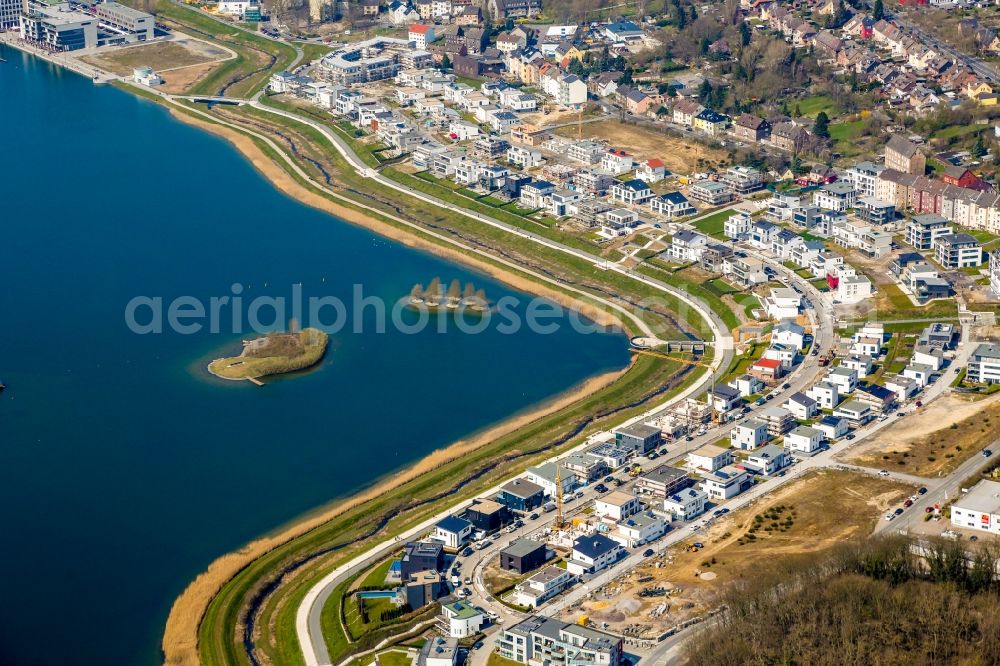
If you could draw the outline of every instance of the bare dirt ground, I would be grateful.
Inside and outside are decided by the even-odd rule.
[[[159,72],[169,69],[187,67],[225,59],[231,55],[228,51],[202,41],[191,39],[178,39],[178,40],[155,42],[141,45],[118,48],[96,55],[84,56],[82,60],[97,67],[110,71],[122,76],[130,75],[135,67],[148,66]]]
[[[660,158],[671,172],[685,174],[705,168],[720,165],[727,157],[726,151],[703,145],[676,135],[657,132],[632,124],[624,124],[615,119],[610,119],[605,121],[582,124],[582,138],[605,140],[612,146],[631,153],[641,160],[656,158]],[[569,126],[555,130],[556,134],[576,139],[578,130],[576,126]]]
[[[206,63],[177,69],[161,73],[161,77],[164,82],[158,88],[164,92],[174,94],[180,94],[186,92],[196,83],[206,76],[220,65],[220,63]]]
[[[868,534],[880,515],[888,508],[912,492],[912,487],[893,481],[844,471],[822,470],[810,474],[750,506],[727,516],[715,523],[707,532],[688,538],[663,555],[648,561],[627,576],[600,589],[580,607],[570,610],[567,616],[575,621],[584,614],[599,628],[605,626],[612,631],[640,637],[654,636],[717,606],[727,584],[749,577],[778,558],[823,550],[852,537]],[[703,544],[702,549],[693,548],[694,542]]]
[[[897,422],[894,426],[859,446],[852,452],[851,463],[930,477],[949,472],[978,451],[984,445],[1000,436],[1000,395],[978,400],[959,394],[948,394],[936,400],[916,414]]]

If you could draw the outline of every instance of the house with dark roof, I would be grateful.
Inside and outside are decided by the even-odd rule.
[[[680,191],[667,193],[654,197],[649,200],[649,204],[652,212],[662,215],[668,219],[674,219],[694,214],[698,211]]]
[[[574,575],[593,574],[606,568],[618,560],[625,552],[621,544],[599,533],[593,535],[578,537],[573,544],[571,557],[567,562],[567,571]]]
[[[513,510],[521,512],[528,512],[544,504],[544,488],[523,478],[517,478],[502,485],[497,497],[497,501]]]
[[[623,182],[617,182],[612,187],[612,197],[616,200],[627,205],[636,205],[641,204],[653,197],[653,192],[647,183],[640,179],[633,179]]]
[[[771,125],[767,120],[750,114],[742,114],[736,118],[731,131],[736,137],[742,140],[756,143],[769,138],[771,131]]]
[[[442,542],[446,547],[454,550],[460,548],[469,538],[473,531],[473,526],[471,522],[462,518],[455,516],[449,516],[436,523],[434,531],[433,538]]]

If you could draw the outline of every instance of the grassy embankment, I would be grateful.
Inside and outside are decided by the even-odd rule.
[[[555,447],[566,447],[581,440],[583,431],[642,410],[652,394],[663,395],[664,384],[684,367],[669,362],[642,358],[618,383],[494,442],[459,460],[441,467],[372,502],[352,510],[257,559],[224,585],[202,618],[199,634],[199,652],[203,664],[245,663],[237,631],[247,600],[267,581],[293,563],[308,557],[310,565],[282,587],[281,594],[269,596],[262,607],[258,626],[268,635],[258,642],[261,650],[273,655],[275,663],[299,663],[298,648],[294,634],[294,610],[309,584],[330,567],[361,549],[366,528],[381,526],[380,536],[398,532],[458,498],[458,491],[469,496],[545,456]],[[463,472],[478,474],[477,466],[487,470],[468,484],[462,485]],[[258,147],[280,164],[277,155],[265,142],[254,140]],[[604,273],[630,287],[641,286],[621,276]],[[516,465],[497,468],[495,461],[502,457],[509,464],[512,455]],[[677,389],[696,378],[696,373],[689,373]],[[290,121],[300,131],[306,132],[312,128]],[[378,525],[383,516],[392,516],[387,526]],[[241,109],[248,117],[262,112]],[[372,201],[368,198],[366,212],[372,215]],[[293,176],[303,185],[317,190],[300,178]],[[442,488],[451,489],[442,497],[438,497]],[[337,178],[350,176],[349,170]],[[344,549],[330,551],[340,544]],[[313,559],[314,553],[327,553]]]
[[[157,21],[173,29],[225,46],[236,53],[237,57],[222,63],[193,85],[188,92],[194,95],[223,95],[233,97],[243,97],[252,95],[264,86],[272,73],[286,69],[294,60],[295,52],[292,47],[246,30],[237,25],[224,23],[195,9],[177,5],[168,0],[156,0],[149,10],[155,14]],[[125,4],[144,10],[137,0],[125,0]]]
[[[306,328],[297,335],[297,344],[284,345],[279,349],[270,349],[256,353],[246,353],[238,356],[216,359],[209,364],[208,369],[214,375],[227,379],[261,378],[267,376],[293,372],[313,366],[321,360],[327,347],[328,337],[326,333],[314,328]],[[274,335],[268,338],[277,339]]]

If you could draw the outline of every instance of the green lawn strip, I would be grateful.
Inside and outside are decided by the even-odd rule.
[[[973,124],[971,125],[954,125],[938,130],[932,134],[932,138],[942,138],[947,139],[959,137],[980,132],[988,128],[988,124]]]
[[[952,317],[957,316],[957,303],[953,300],[936,300],[924,306],[916,306],[906,294],[894,283],[878,284],[878,289],[887,297],[893,308],[890,312],[879,312],[880,318],[889,319],[927,318],[942,317]]]
[[[805,116],[816,116],[821,111],[825,111],[829,117],[833,117],[836,106],[834,100],[829,94],[822,94],[820,95],[814,95],[794,102],[793,109]]]
[[[309,63],[321,58],[333,50],[331,46],[324,44],[320,44],[312,42],[306,43],[297,43],[296,45],[300,47],[303,52],[303,63]]]
[[[723,210],[710,215],[691,223],[691,225],[703,233],[718,238],[724,237],[724,225],[726,220],[732,216],[733,212],[729,210]]]
[[[654,278],[662,280],[672,286],[679,287],[704,301],[722,320],[730,331],[740,325],[739,319],[735,314],[714,290],[707,288],[703,285],[687,279],[681,272],[669,272],[648,262],[638,267],[639,272]]]

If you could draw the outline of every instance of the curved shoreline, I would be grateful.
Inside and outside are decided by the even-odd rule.
[[[184,589],[174,602],[168,616],[161,645],[166,664],[199,664],[198,636],[201,619],[212,600],[224,584],[258,557],[357,506],[382,495],[438,467],[534,421],[566,407],[614,383],[633,367],[634,356],[625,368],[595,376],[521,413],[488,427],[484,431],[432,452],[396,473],[391,473],[368,488],[348,497],[333,500],[254,540],[238,550],[218,557]],[[631,329],[614,314],[543,284],[515,274],[456,249],[436,244],[399,228],[332,201],[307,189],[271,160],[251,138],[235,130],[203,121],[168,105],[169,111],[174,118],[227,140],[278,190],[302,204],[327,212],[342,221],[366,228],[387,238],[473,268],[515,289],[547,298],[565,307],[573,308],[602,326],[619,328],[631,336]]]
[[[310,190],[298,182],[266,155],[249,136],[225,126],[211,123],[183,112],[169,103],[166,107],[175,119],[225,139],[262,175],[278,190],[301,204],[326,212],[341,221],[365,228],[381,236],[477,270],[512,288],[549,299],[564,307],[572,308],[601,326],[620,329],[630,336],[634,334],[633,328],[615,314],[559,290],[514,273],[477,257],[427,240],[408,231],[333,201]]]

